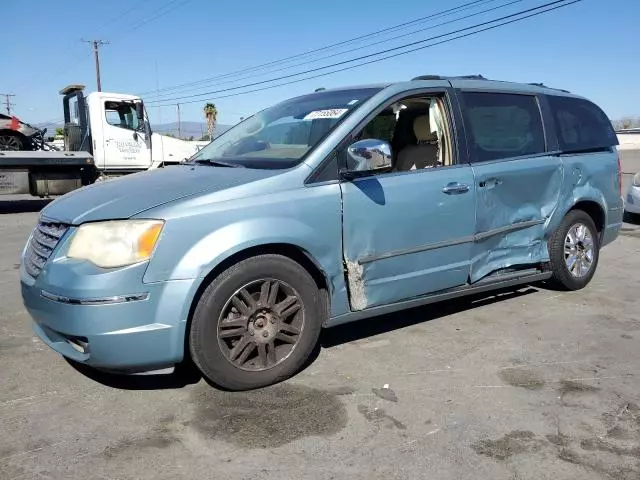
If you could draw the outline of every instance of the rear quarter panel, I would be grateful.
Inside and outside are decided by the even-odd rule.
[[[623,208],[623,203],[620,191],[618,172],[618,154],[613,148],[612,151],[561,155],[564,172],[564,179],[559,198],[558,208],[548,223],[548,229],[549,233],[556,229],[566,214],[570,210],[578,203],[584,201],[592,201],[600,205],[604,213],[604,227],[601,241],[602,245],[606,245],[615,239],[622,224]]]

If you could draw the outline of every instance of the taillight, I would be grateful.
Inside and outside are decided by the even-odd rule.
[[[620,155],[621,154],[617,153],[617,161],[618,171],[619,191],[620,196],[621,198],[623,194],[622,189],[622,175],[621,160]]]

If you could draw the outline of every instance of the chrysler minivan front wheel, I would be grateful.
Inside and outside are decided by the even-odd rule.
[[[205,289],[194,312],[189,337],[191,357],[204,376],[216,385],[229,390],[246,390],[263,387],[283,380],[293,375],[302,367],[317,344],[325,310],[322,305],[322,297],[313,278],[302,266],[287,257],[279,255],[261,255],[240,262],[223,272]]]
[[[599,257],[599,236],[593,220],[590,215],[581,210],[572,210],[565,217],[560,225],[549,240],[549,250],[553,274],[552,281],[559,287],[566,290],[578,290],[584,288],[591,280],[596,270]]]

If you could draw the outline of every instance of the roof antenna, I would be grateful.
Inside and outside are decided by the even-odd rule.
[[[320,91],[327,90],[323,87],[319,87],[321,88],[316,88],[318,89],[314,90],[314,92],[318,92]]]

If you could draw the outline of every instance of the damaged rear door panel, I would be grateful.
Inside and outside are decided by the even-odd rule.
[[[472,249],[470,283],[474,283],[493,272],[511,267],[539,264],[549,259],[546,231],[550,218],[557,209],[564,178],[562,159],[549,151],[549,142],[554,146],[555,136],[548,140],[545,134],[540,98],[533,94],[507,93],[490,91],[463,91],[460,95],[465,108],[464,118],[467,135],[469,156],[473,171],[476,190],[475,240]]]
[[[546,240],[546,224],[557,208],[564,177],[563,161],[557,156],[546,155],[539,157],[509,160],[473,165],[477,190],[476,201],[476,241],[473,247],[470,279],[472,283],[495,271],[518,265],[529,265],[547,261],[549,257]]]
[[[341,184],[343,199],[343,239],[345,265],[352,311],[391,303],[465,284],[468,278],[473,234],[475,229],[474,182],[471,166],[463,164],[444,168],[416,170],[409,172],[393,173],[358,179]],[[445,188],[451,184],[469,187],[455,194]]]

